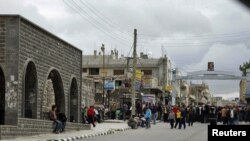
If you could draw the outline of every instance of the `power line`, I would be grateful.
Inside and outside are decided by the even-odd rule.
[[[149,45],[149,44],[145,42],[144,44],[144,42],[140,43],[139,41],[138,45],[141,46],[148,47],[146,46],[151,47],[153,46],[154,47],[162,45],[164,45],[164,47],[182,47],[191,46],[195,47],[197,46],[199,47],[210,46],[214,44],[223,44],[221,43],[226,44],[231,43],[246,42],[250,42],[249,38],[241,38],[243,39],[227,40],[212,41],[208,42],[190,43],[177,43],[179,44],[175,43],[177,44],[171,43],[173,44],[167,43],[157,43],[157,42],[152,45]]]
[[[225,33],[209,34],[199,34],[193,35],[181,34],[187,36],[190,38],[209,37],[224,36],[239,36],[247,34],[248,36],[250,33],[250,31],[241,31],[237,32]],[[170,38],[167,36],[151,35],[149,34],[139,34],[140,36],[140,38],[153,38],[151,37],[156,38]],[[178,37],[173,37],[176,38]],[[183,38],[182,36],[181,38]]]
[[[221,37],[205,38],[207,39],[203,38],[192,38],[194,39],[187,38],[183,39],[169,38],[164,38],[160,39],[162,38],[150,39],[145,39],[139,38],[139,41],[143,43],[146,42],[146,43],[149,42],[155,42],[159,43],[168,42],[172,43],[175,42],[181,42],[188,43],[196,41],[203,42],[211,42],[211,40],[216,41],[221,41],[234,40],[249,39],[250,37],[250,33],[249,35],[239,36],[241,35],[237,36],[225,37]]]
[[[206,46],[211,44],[220,43],[227,43],[249,41],[250,36],[250,32],[244,32],[248,34],[242,34],[244,33],[242,32],[238,32],[237,34],[239,35],[233,34],[224,34],[224,36],[220,36],[218,35],[205,38],[204,37],[192,38],[188,38],[184,37],[180,38],[174,37],[164,38],[164,37],[146,38],[139,38],[139,45],[148,45],[148,42],[152,42],[156,45],[160,45],[158,44],[164,45],[168,47],[185,46],[199,46],[205,44]],[[185,42],[183,43],[174,43],[176,42]]]
[[[132,50],[134,45],[132,45],[126,57],[127,58],[131,57],[130,56],[130,54]],[[127,60],[125,59],[123,63],[122,64],[122,65],[126,63]]]
[[[130,57],[130,54],[134,45],[133,43],[128,53],[127,57]]]
[[[218,41],[223,40],[221,41],[226,40],[232,40],[243,39],[247,38],[248,39],[250,38],[250,34],[246,36],[233,36],[229,38],[230,37],[225,37],[227,38],[223,37],[219,38],[218,36],[218,38],[214,38],[204,39],[205,40],[197,38],[195,39],[187,39],[179,40],[175,40],[175,38],[170,38],[166,40],[167,39],[161,40],[147,40],[149,41],[153,42],[152,41],[156,42],[161,41],[161,42],[168,41],[174,41],[172,42],[181,41],[189,42],[192,41],[198,41],[196,40],[201,41],[206,41],[213,40]],[[139,40],[143,41],[145,40],[141,39]]]
[[[121,36],[124,35],[124,33],[119,31],[119,29],[116,29],[114,25],[109,22],[108,21],[97,14],[96,13],[92,10],[90,10],[94,12],[92,12],[88,13],[87,9],[85,12],[89,15],[90,15],[90,17],[94,19],[107,28],[115,34],[117,35],[115,36],[120,36],[120,38],[127,40],[132,40],[132,38],[128,39],[127,37]],[[84,8],[90,9],[87,5],[80,0],[81,4],[84,4],[82,5],[86,7]],[[127,34],[124,36],[128,36]],[[114,31],[116,32],[113,32]]]
[[[72,6],[65,2],[65,0],[64,1],[68,6],[79,14],[84,18],[87,19],[90,24],[95,26],[96,28],[117,41],[121,44],[124,44],[119,41],[123,41],[126,45],[127,44],[128,38],[123,37],[124,33],[125,30],[121,28],[115,23],[114,23],[103,14],[102,14],[95,8],[89,3],[85,0],[84,1],[80,0],[81,4],[82,5],[83,5],[93,13],[91,14],[80,6],[79,3],[78,3],[73,0],[69,2],[74,5],[74,9]],[[200,46],[204,44],[213,44],[217,43],[230,42],[234,41],[235,42],[244,41],[248,41],[249,35],[250,35],[250,31],[244,31],[240,32],[231,33],[217,34],[207,34],[205,37],[212,37],[210,38],[204,38],[204,33],[201,37],[197,35],[191,37],[198,37],[199,41],[201,39],[215,39],[215,41],[211,41],[201,42],[197,44],[191,43],[185,43],[175,44],[165,43],[164,45],[168,47],[174,47],[179,46],[177,47],[188,46]],[[151,41],[154,40],[154,42],[159,41],[161,41],[160,45],[165,40],[169,40],[173,41],[174,40],[178,40],[187,41],[192,39],[193,38],[179,39],[175,37],[173,38],[157,37],[153,38],[151,37],[156,35],[146,35],[147,38],[148,37],[150,37]],[[145,44],[149,45],[148,44],[143,42],[145,40],[149,40],[146,38],[146,39],[142,37],[138,39],[143,41],[137,45],[141,46]],[[223,38],[227,39],[225,40],[217,40]],[[126,34],[126,36],[131,36],[130,34]],[[144,34],[139,34],[141,35],[145,37],[145,36]],[[85,14],[84,16],[82,13],[83,11]],[[115,28],[116,27],[120,28],[119,29],[119,30]],[[118,32],[116,32],[112,31],[114,30]],[[214,37],[218,36],[216,39]],[[101,18],[104,17],[106,18]],[[204,45],[207,46],[209,45]]]
[[[118,43],[122,45],[123,45],[125,44],[123,43],[128,44],[127,41],[122,40],[118,38],[109,32],[105,31],[104,29],[99,26],[101,25],[96,25],[98,24],[94,22],[88,18],[89,17],[85,15],[80,12],[81,10],[78,5],[78,8],[76,4],[74,7],[68,3],[67,4],[66,0],[63,0],[64,3],[71,9],[79,15],[80,15],[81,18],[85,19],[93,26],[97,29],[105,34],[116,41]],[[72,5],[72,2],[75,2],[72,0],[71,3]],[[120,42],[122,41],[125,43]]]
[[[130,37],[134,37],[122,27],[119,26],[122,26],[114,22],[109,18],[100,12],[97,10],[99,9],[97,9],[86,0],[84,0],[84,2],[81,0],[79,1],[88,9],[96,16],[101,20],[103,21],[111,27],[114,28],[114,26],[118,28],[121,33],[125,34]]]
[[[120,35],[116,33],[109,29],[108,28],[110,27],[108,27],[100,22],[100,21],[96,19],[92,16],[80,6],[78,5],[79,4],[74,1],[74,0],[70,1],[74,3],[71,4],[75,5],[76,8],[81,9],[79,10],[83,12],[87,15],[88,19],[90,19],[91,20],[98,25],[110,32],[112,33],[110,34],[114,34],[116,38],[120,38],[119,39],[124,41],[127,42],[127,39],[125,39],[122,37],[120,37]]]

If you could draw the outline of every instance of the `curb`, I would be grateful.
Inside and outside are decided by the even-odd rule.
[[[127,121],[123,121],[122,119],[122,121],[118,120],[105,120],[102,122],[107,123],[127,123]]]
[[[107,135],[114,134],[116,132],[122,132],[126,131],[130,129],[128,126],[127,128],[111,129],[107,131],[99,132],[90,134],[80,135],[72,137],[57,139],[51,139],[46,141],[72,141],[82,139],[92,138],[94,137]]]

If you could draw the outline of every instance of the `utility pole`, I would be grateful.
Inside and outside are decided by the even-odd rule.
[[[163,103],[166,104],[165,101],[166,93],[165,89],[166,83],[166,55],[164,55],[163,62],[163,88],[162,86],[163,90],[164,93],[163,94]]]
[[[166,63],[165,61],[166,69],[166,84],[164,85],[167,85],[168,87],[172,84],[170,83],[169,82],[169,66],[171,65],[168,65],[168,60],[169,62],[167,55],[166,58]],[[167,93],[168,100],[168,104],[169,106],[170,96],[170,92]]]
[[[130,69],[129,64],[129,60],[130,62],[131,57],[127,57],[127,75],[130,70],[128,69]]]
[[[104,90],[105,81],[105,71],[104,73],[105,65],[105,48],[103,43],[101,49],[103,53],[103,66],[102,71],[103,69],[102,73],[103,83],[103,95],[102,99],[103,97],[102,101],[103,107],[105,104],[105,96],[104,98],[105,94],[105,88]]]
[[[134,29],[134,41],[133,56],[133,70],[132,83],[132,87],[131,85],[132,91],[132,111],[131,116],[135,115],[135,93],[136,95],[135,89],[136,73],[136,68],[137,62],[136,51],[137,35],[137,29]]]
[[[196,106],[198,106],[198,98],[199,92],[198,94],[199,90],[196,89]]]
[[[130,59],[131,59],[133,58],[128,56],[127,59],[127,78],[129,78],[130,68],[129,63],[130,65]],[[125,107],[124,103],[125,101],[125,94],[123,94],[123,119],[125,122],[125,117],[126,119],[125,114],[125,109],[124,111]],[[131,84],[131,82],[129,83],[130,89],[131,91],[131,87],[132,88],[130,84]]]

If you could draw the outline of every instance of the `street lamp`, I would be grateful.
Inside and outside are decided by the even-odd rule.
[[[105,48],[103,43],[101,49],[101,50],[103,53],[103,70],[102,68],[103,72],[102,71],[103,75],[102,73],[103,77],[102,75],[103,79],[103,97],[102,101],[103,105],[105,104],[104,101],[105,103],[104,96],[105,92],[104,88],[105,82],[105,73],[104,75],[105,71],[104,73],[105,63]]]

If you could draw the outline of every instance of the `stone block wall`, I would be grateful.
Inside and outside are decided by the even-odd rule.
[[[0,36],[1,36],[0,43],[0,47],[2,52],[0,54],[0,64],[2,69],[4,73],[5,81],[5,86],[4,105],[5,103],[4,114],[5,118],[4,121],[6,124],[10,124],[14,125],[17,124],[17,99],[18,95],[17,86],[17,82],[16,82],[18,74],[18,60],[19,56],[18,41],[18,37],[19,33],[18,26],[19,19],[15,17],[11,17],[7,18],[7,16],[0,16],[0,26],[1,24],[0,31],[1,31]]]
[[[5,58],[5,55],[4,57],[5,51],[5,47],[4,49],[5,43],[5,32],[6,34],[5,24],[4,20],[0,20],[0,64],[4,63],[5,61],[4,62]]]
[[[59,38],[35,24],[18,15],[0,15],[0,66],[3,71],[5,80],[5,103],[0,103],[5,105],[4,125],[0,125],[0,139],[12,138],[18,136],[33,135],[52,132],[52,122],[48,120],[41,120],[43,119],[47,119],[48,115],[43,115],[43,112],[47,114],[51,105],[54,104],[55,95],[56,91],[54,91],[49,78],[54,76],[48,76],[52,70],[56,70],[56,74],[52,75],[59,75],[62,82],[62,84],[57,84],[64,89],[59,92],[59,97],[64,99],[56,102],[60,103],[63,102],[63,111],[69,119],[69,118],[72,113],[70,110],[71,102],[75,99],[72,110],[77,109],[73,116],[76,122],[80,122],[80,105],[83,99],[81,99],[82,81],[82,76],[81,72],[82,68],[82,51]],[[33,92],[37,95],[31,97],[35,98],[34,101],[35,110],[32,114],[32,119],[28,118],[24,118],[25,105],[25,101],[29,101],[31,99],[25,99],[25,75],[29,62],[32,62],[32,71],[35,71],[35,79],[37,83],[36,90]],[[71,123],[67,122],[66,130],[75,130],[90,129],[90,125],[85,125],[78,123]],[[75,94],[70,102],[70,92],[72,80],[76,80],[77,90],[73,92]],[[91,92],[91,85],[88,85],[86,89],[87,91]],[[87,94],[89,97],[91,94]]]
[[[36,107],[32,114],[32,118],[39,119],[43,119],[42,112],[43,107],[48,111],[48,107],[52,104],[42,105],[48,101],[44,96],[47,87],[45,84],[49,76],[50,71],[55,70],[58,72],[62,81],[62,85],[59,86],[64,88],[60,93],[60,97],[63,97],[63,100],[57,103],[63,103],[63,110],[68,118],[70,115],[70,89],[73,78],[75,78],[77,85],[77,91],[76,104],[73,110],[77,108],[77,114],[74,113],[75,121],[80,122],[80,110],[82,79],[81,73],[82,65],[82,51],[59,38],[35,24],[18,15],[0,15],[0,64],[4,74],[6,87],[5,90],[5,125],[17,125],[18,119],[24,117],[25,95],[25,73],[29,62],[33,63],[35,67],[37,86],[35,93],[35,102],[34,106]],[[50,93],[47,97],[49,97]]]
[[[36,66],[38,78],[38,88],[37,105],[38,109],[37,110],[37,119],[41,118],[42,96],[44,92],[45,82],[47,76],[48,78],[48,73],[49,69],[53,67],[57,69],[61,76],[63,83],[64,92],[65,100],[65,112],[68,117],[69,115],[68,105],[69,91],[72,77],[75,77],[77,81],[78,91],[78,104],[80,103],[81,77],[81,65],[82,51],[76,48],[55,36],[41,28],[37,26],[23,18],[20,18],[20,31],[19,48],[20,52],[19,63],[19,89],[20,93],[22,92],[24,71],[25,64],[28,59],[32,59]],[[22,115],[21,110],[23,110],[19,108],[18,114],[19,118]],[[19,107],[22,107],[22,102],[19,102]],[[21,94],[20,94],[18,99],[22,99]]]
[[[9,125],[0,125],[0,139],[11,139],[22,136],[28,136],[37,135],[41,134],[52,133],[53,129],[53,121],[42,120],[32,119],[23,118],[19,118],[18,120],[18,124],[17,126]],[[67,131],[90,130],[91,128],[92,127],[88,124],[72,123],[67,122],[66,125],[66,133]]]

